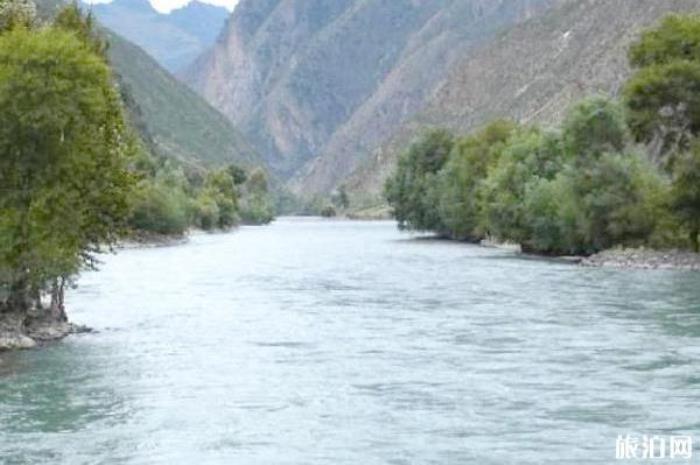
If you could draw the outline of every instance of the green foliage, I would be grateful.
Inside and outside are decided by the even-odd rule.
[[[666,18],[660,27],[646,32],[642,37],[630,50],[630,63],[639,70],[627,84],[624,90],[624,98],[629,114],[629,124],[632,132],[636,139],[647,143],[656,140],[660,140],[660,153],[673,153],[687,149],[692,138],[700,134],[700,16],[683,16],[673,15]]]
[[[75,2],[65,6],[60,9],[53,22],[53,27],[59,29],[71,32],[75,34],[77,38],[90,47],[94,53],[106,59],[106,55],[108,47],[107,43],[96,29],[96,24],[91,13],[83,14],[77,2]]]
[[[531,185],[543,179],[550,180],[561,170],[564,162],[564,153],[560,137],[556,134],[543,132],[536,128],[519,131],[509,139],[497,164],[488,174],[487,179],[483,182],[482,193],[483,210],[481,218],[482,223],[481,228],[496,238],[522,242],[532,234],[527,225],[527,217],[523,200]]]
[[[184,233],[189,224],[188,212],[189,206],[188,198],[182,189],[177,186],[172,186],[161,180],[155,181],[148,180],[140,182],[134,201],[134,207],[130,223],[133,228],[140,231],[165,235],[180,235]]]
[[[629,57],[631,65],[637,68],[641,68],[653,65],[662,65],[678,60],[684,60],[693,61],[700,60],[700,15],[682,15],[672,14],[665,17],[659,26],[644,32],[639,40],[630,48]]]
[[[700,62],[675,61],[661,65],[652,65],[641,70],[628,82],[624,92],[625,100],[630,113],[629,120],[630,128],[637,139],[644,142],[650,142],[655,138],[661,138],[663,151],[667,153],[685,149],[689,146],[690,140],[700,132]]]
[[[427,132],[413,144],[400,158],[397,172],[392,177],[388,179],[385,188],[385,195],[392,208],[401,228],[420,230],[436,230],[441,228],[439,217],[434,203],[430,202],[428,195],[435,181],[436,173],[443,167],[454,144],[453,136],[444,130],[433,130]]]
[[[624,115],[619,106],[605,99],[593,98],[576,104],[566,117],[561,133],[542,130],[536,127],[519,128],[511,123],[498,121],[469,136],[457,139],[446,162],[437,173],[424,173],[414,167],[422,166],[410,157],[422,153],[412,149],[401,161],[388,187],[389,199],[408,199],[399,204],[403,218],[425,218],[427,207],[439,215],[426,228],[456,239],[476,240],[487,237],[521,244],[524,250],[547,254],[590,254],[617,245],[659,244],[667,231],[659,232],[660,228],[674,228],[667,213],[668,184],[653,164],[630,149]]]
[[[259,225],[270,223],[274,218],[274,206],[272,197],[269,191],[267,177],[264,171],[258,168],[251,172],[243,185],[242,193],[241,212],[241,218],[246,224]]]
[[[343,210],[347,210],[350,206],[350,202],[346,186],[341,184],[338,189],[334,191],[331,197],[331,202],[335,208]]]
[[[445,167],[440,171],[434,184],[430,186],[429,195],[425,204],[440,217],[432,222],[441,226],[441,230],[452,237],[462,240],[476,240],[483,236],[483,231],[480,227],[480,220],[482,213],[481,195],[484,182],[490,170],[497,165],[507,141],[516,129],[515,125],[507,121],[496,121],[474,135],[459,139],[455,143]]]
[[[552,192],[559,197],[558,222],[559,232],[555,234],[557,247],[543,250],[547,252],[577,254],[590,254],[617,245],[642,245],[653,234],[656,224],[655,210],[660,207],[656,202],[664,185],[660,177],[653,167],[635,154],[621,153],[617,154],[605,154],[584,166],[580,165],[567,166],[559,175]],[[538,250],[534,244],[545,241],[533,233],[530,237],[534,238],[533,249]],[[544,199],[539,198],[531,205],[536,205]]]
[[[672,209],[688,232],[688,236],[694,250],[699,252],[698,236],[700,233],[700,142],[696,141],[693,145],[691,150],[679,158],[674,167],[674,178],[671,196],[671,201]]]
[[[565,149],[568,153],[573,155],[579,160],[585,162],[586,158],[598,156],[605,152],[619,152],[625,149],[628,131],[622,109],[616,104],[604,98],[591,98],[583,101],[573,106],[566,118],[563,125],[563,136]]]
[[[0,33],[18,28],[30,29],[37,23],[37,14],[35,4],[30,0],[0,0]]]
[[[103,59],[71,33],[53,28],[32,31],[22,27],[0,34],[0,151],[3,155],[0,159],[0,238],[0,265],[19,306],[27,303],[27,294],[36,294],[48,286],[51,281],[73,275],[82,267],[94,265],[94,253],[103,246],[113,244],[124,230],[134,180],[126,168],[136,146],[124,122],[120,100],[113,87],[110,71]]]

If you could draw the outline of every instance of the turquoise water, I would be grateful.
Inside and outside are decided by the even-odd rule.
[[[125,250],[105,258],[101,272],[84,274],[67,300],[72,321],[94,327],[97,333],[71,337],[45,350],[0,355],[0,464],[510,464],[615,463],[615,440],[619,434],[698,434],[700,426],[700,275],[691,272],[590,270],[544,260],[525,259],[506,251],[416,238],[397,232],[393,223],[283,219],[266,228],[245,228],[230,234],[194,235],[189,244],[163,248]]]

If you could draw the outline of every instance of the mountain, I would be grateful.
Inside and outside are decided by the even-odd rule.
[[[126,106],[132,120],[143,137],[159,155],[176,159],[187,164],[214,166],[235,163],[250,167],[265,166],[265,162],[227,118],[211,106],[202,98],[170,74],[143,50],[107,28],[102,29],[109,43],[109,58],[120,87],[127,98]],[[37,9],[41,19],[50,20],[65,3],[61,0],[36,0]]]
[[[136,103],[137,116],[145,126],[145,131],[153,141],[158,151],[164,155],[184,161],[212,165],[235,163],[251,166],[265,165],[256,152],[247,142],[245,138],[231,123],[227,118],[212,107],[203,99],[185,85],[177,80],[141,49],[116,34],[108,32],[110,60],[119,79],[120,85],[125,87]]]
[[[167,14],[160,13],[154,9],[148,0],[115,0],[110,3],[96,4],[88,7],[102,24],[145,50],[169,71],[175,73],[193,62],[197,57],[214,44],[230,13],[224,8],[194,1]]]
[[[492,39],[504,28],[537,15],[562,0],[243,0],[238,4],[214,48],[197,60],[182,76],[195,89],[236,124],[281,177],[291,179],[290,184],[296,191],[306,193],[327,191],[354,169],[367,151],[423,107],[426,99],[452,66],[473,48]]]
[[[387,134],[383,144],[374,150],[369,160],[359,167],[349,179],[349,188],[361,198],[378,200],[384,180],[394,168],[398,154],[420,129],[429,126],[446,127],[458,133],[465,133],[495,118],[508,118],[526,123],[557,124],[573,102],[590,95],[617,96],[630,73],[626,51],[642,29],[651,26],[666,14],[674,12],[700,12],[700,0],[569,0],[551,10],[546,14],[516,26],[468,55],[449,73],[427,100],[425,108],[391,134]]]

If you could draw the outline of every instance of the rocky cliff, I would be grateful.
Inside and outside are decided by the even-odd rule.
[[[450,68],[474,47],[494,39],[500,30],[540,13],[558,0],[243,0],[235,10],[216,46],[196,62],[183,76],[186,81],[232,120],[283,177],[292,178],[291,185],[300,192],[326,191],[354,169],[367,152],[420,109]]]

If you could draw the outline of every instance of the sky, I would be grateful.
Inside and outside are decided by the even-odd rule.
[[[167,13],[174,9],[178,8],[187,4],[191,0],[150,0],[151,3],[156,10],[162,13]],[[232,11],[239,0],[199,0],[202,2],[225,7],[231,11]],[[88,3],[110,3],[111,0],[92,0]]]

